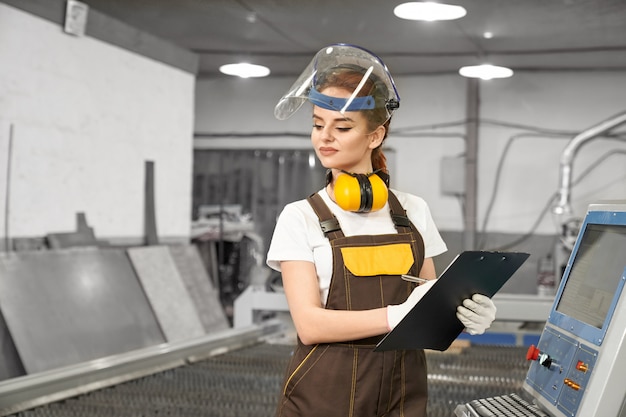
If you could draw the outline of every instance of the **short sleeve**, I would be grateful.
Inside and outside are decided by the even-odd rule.
[[[321,231],[318,224],[311,221],[310,214],[307,215],[306,210],[310,210],[308,202],[304,201],[305,205],[300,202],[288,204],[279,215],[268,250],[266,263],[271,268],[280,272],[280,261],[293,260],[314,262],[313,247],[310,234],[312,229],[313,232],[321,235]]]

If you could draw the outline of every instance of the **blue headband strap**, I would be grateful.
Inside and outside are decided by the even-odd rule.
[[[328,96],[318,92],[315,88],[311,88],[308,98],[313,104],[325,109],[339,111],[348,111],[369,110],[375,108],[375,101],[372,96],[356,97],[349,102],[349,99],[345,98],[340,98]]]

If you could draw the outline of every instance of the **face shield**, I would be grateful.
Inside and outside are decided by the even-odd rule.
[[[334,44],[319,51],[288,91],[279,101],[274,110],[275,117],[280,120],[285,120],[295,113],[307,100],[319,107],[344,113],[350,111],[365,111],[369,110],[380,114],[380,124],[384,123],[399,106],[400,99],[393,80],[386,65],[377,56],[366,50],[356,46],[344,44]],[[324,90],[331,87],[346,90],[346,97],[334,97],[324,94]]]

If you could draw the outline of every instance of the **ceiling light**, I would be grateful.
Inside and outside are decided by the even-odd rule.
[[[398,5],[394,9],[394,14],[401,19],[431,21],[444,20],[451,20],[458,19],[466,15],[466,9],[461,6],[430,2],[409,2]]]
[[[264,77],[270,74],[270,69],[264,66],[246,63],[238,63],[234,64],[228,64],[220,66],[219,70],[223,73],[228,75],[237,76],[242,78],[259,77]]]
[[[490,80],[496,78],[507,78],[513,76],[513,71],[509,68],[500,66],[496,66],[489,64],[481,64],[483,65],[467,66],[462,67],[459,71],[460,75],[471,78],[479,78],[485,80]]]

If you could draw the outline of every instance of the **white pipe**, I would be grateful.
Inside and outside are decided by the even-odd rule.
[[[567,145],[562,154],[560,161],[560,185],[558,191],[558,201],[552,210],[556,214],[569,214],[572,212],[570,203],[572,172],[572,166],[575,155],[582,145],[595,138],[626,122],[626,112],[623,112],[587,129],[574,137]]]

